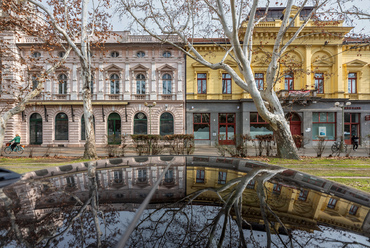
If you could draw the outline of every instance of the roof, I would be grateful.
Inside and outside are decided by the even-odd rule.
[[[283,11],[287,8],[285,7],[269,7],[268,10],[266,18],[262,21],[267,21],[282,20],[284,16]],[[306,6],[308,7],[303,7],[302,11],[300,13],[300,19],[303,19],[307,17],[312,10],[314,8],[311,6]],[[260,18],[264,16],[266,11],[266,7],[258,7],[256,13],[256,18]],[[249,18],[248,16],[247,21]]]

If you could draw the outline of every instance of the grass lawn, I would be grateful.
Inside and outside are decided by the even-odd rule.
[[[334,181],[362,190],[370,193],[370,158],[317,158],[305,157],[301,161],[273,158],[263,158],[263,162],[269,163],[296,170],[313,175],[321,177],[330,177],[327,179]],[[18,158],[12,158],[2,157],[0,160],[0,167],[12,170],[20,174],[31,171],[43,169],[48,167],[52,167],[87,161],[77,157],[52,157],[44,158],[46,157],[24,158],[26,157]]]

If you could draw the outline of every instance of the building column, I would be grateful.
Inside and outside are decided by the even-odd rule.
[[[103,66],[100,62],[99,67],[99,78],[97,88],[96,86],[97,92],[97,100],[104,100],[104,94],[105,96],[104,87],[104,75]]]
[[[178,82],[177,89],[177,100],[183,100],[184,98],[183,99],[183,91],[182,72],[183,74],[182,69],[182,64],[180,61],[178,64],[178,71],[177,78]]]
[[[74,64],[73,63],[72,70],[71,90],[70,95],[71,93],[71,100],[77,100],[78,96],[77,85],[78,87],[77,74],[76,65]]]
[[[127,62],[125,66],[124,81],[124,100],[130,100],[131,91],[130,82],[130,64],[128,63]]]
[[[156,77],[155,72],[156,74],[155,65],[156,67],[155,62],[152,62],[151,75],[152,73],[151,78],[151,86],[149,90],[150,90],[150,100],[157,100],[157,93],[156,84],[157,86],[156,81]],[[148,81],[149,83],[149,78]]]

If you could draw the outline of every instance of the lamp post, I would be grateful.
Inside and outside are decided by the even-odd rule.
[[[344,110],[345,106],[350,106],[351,104],[351,102],[348,102],[341,104],[339,102],[335,102],[335,107],[340,107],[342,110],[342,132],[340,148],[342,152],[344,145],[344,125],[345,127],[344,122],[345,122],[344,119]]]
[[[144,105],[149,108],[149,118],[150,130],[149,134],[151,135],[151,108],[155,106],[156,106],[156,102],[151,103],[153,104],[148,104],[146,101]]]

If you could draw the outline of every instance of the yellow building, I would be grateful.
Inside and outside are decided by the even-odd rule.
[[[286,112],[286,116],[290,122],[292,135],[303,135],[309,141],[309,145],[314,145],[319,136],[324,136],[330,141],[338,140],[344,132],[346,142],[350,144],[350,138],[354,135],[360,137],[360,145],[365,136],[370,134],[370,46],[366,43],[362,43],[357,39],[344,38],[352,28],[344,26],[342,21],[334,22],[310,21],[297,38],[287,50],[280,60],[279,80],[275,85],[275,89]],[[225,144],[233,144],[232,137],[236,134],[248,133],[252,136],[272,133],[271,128],[258,114],[250,95],[239,87],[224,70],[213,70],[187,57],[186,66],[187,133],[194,133],[197,144],[213,144],[219,137],[226,138]],[[284,12],[284,8],[270,8],[267,16],[255,29],[253,36],[253,55],[251,64],[257,86],[261,91],[265,86],[266,72],[276,35],[281,25]],[[193,44],[199,52],[212,63],[220,62],[229,46],[225,40],[219,39],[196,39]],[[311,9],[307,7],[301,11],[300,18],[295,19],[294,26],[289,28],[284,41],[289,40],[300,26]],[[230,56],[225,61],[239,73],[236,64]],[[246,23],[238,36],[243,40]],[[255,15],[262,15],[266,9],[260,8]],[[292,18],[297,12],[297,8],[293,8],[291,14]],[[344,121],[341,113],[344,109]],[[352,105],[345,105],[348,101]],[[343,120],[345,125],[342,131]]]

